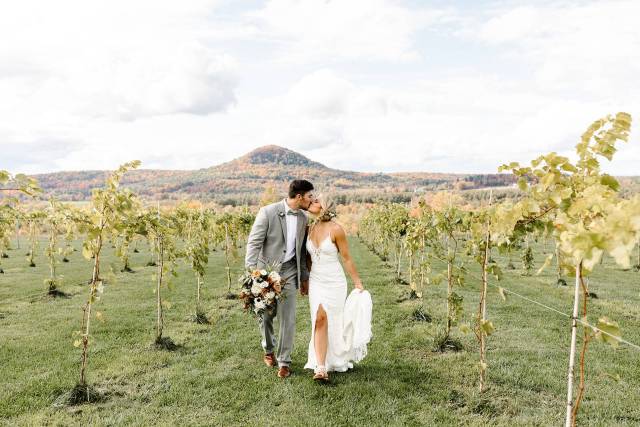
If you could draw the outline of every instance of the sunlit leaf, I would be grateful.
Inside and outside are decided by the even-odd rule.
[[[612,176],[607,174],[603,174],[600,180],[601,184],[602,184],[609,187],[610,188],[614,191],[618,191],[620,187],[620,185],[618,181]]]
[[[492,334],[495,330],[493,323],[489,320],[482,320],[480,326],[482,331],[488,336]]]
[[[604,316],[600,317],[596,325],[598,329],[594,330],[596,338],[600,341],[611,345],[612,347],[617,348],[620,342],[617,338],[621,338],[621,331],[619,326],[617,322],[611,321],[608,317]]]
[[[499,296],[500,295],[504,302],[505,301],[507,300],[507,292],[504,288],[500,287],[498,289]]]

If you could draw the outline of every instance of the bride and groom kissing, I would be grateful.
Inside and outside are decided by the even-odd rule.
[[[314,370],[314,380],[329,381],[328,371],[345,372],[366,355],[366,346],[371,337],[371,297],[364,289],[350,253],[345,231],[334,219],[336,215],[335,205],[329,197],[315,197],[313,184],[306,180],[295,180],[290,183],[287,199],[262,207],[259,211],[249,235],[246,249],[245,266],[250,269],[263,268],[274,261],[280,265],[279,276],[283,279],[282,296],[273,311],[264,313],[259,321],[265,364],[272,367],[278,366],[278,377],[285,378],[291,375],[291,362],[296,326],[296,296],[298,289],[302,296],[309,296],[309,302],[312,331],[305,368]],[[350,275],[355,287],[347,299],[347,282],[344,270]],[[279,321],[279,332],[276,340],[273,323],[276,316]]]

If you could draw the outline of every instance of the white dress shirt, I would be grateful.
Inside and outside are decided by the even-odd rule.
[[[297,215],[292,215],[288,214],[289,211],[296,212],[300,215],[301,214],[298,209],[297,211],[290,208],[288,204],[286,198],[283,201],[285,208],[286,230],[287,228],[286,239],[286,251],[285,256],[283,262],[286,262],[292,259],[296,254],[296,243],[297,229],[298,219]]]

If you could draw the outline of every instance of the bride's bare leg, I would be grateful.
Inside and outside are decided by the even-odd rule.
[[[314,334],[314,344],[317,364],[321,366],[325,366],[328,341],[328,322],[326,313],[322,305],[319,305],[316,315],[316,318]]]

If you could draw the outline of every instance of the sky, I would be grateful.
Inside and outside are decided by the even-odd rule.
[[[132,158],[141,160],[144,168],[193,169],[209,167],[236,158],[257,147],[270,144],[284,146],[334,168],[373,172],[422,171],[434,172],[495,173],[500,164],[515,161],[526,162],[551,150],[569,156],[583,131],[596,119],[624,110],[635,117],[630,140],[603,169],[619,175],[640,175],[640,2],[636,0],[586,1],[271,0],[135,0],[58,0],[54,2],[23,0],[0,4],[0,168],[16,173],[38,173],[64,170],[113,169]]]

